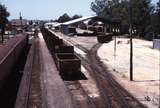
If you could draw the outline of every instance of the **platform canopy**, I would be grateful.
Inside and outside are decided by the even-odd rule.
[[[83,17],[69,21],[62,23],[60,24],[65,25],[70,25],[84,21],[90,19],[100,21],[106,24],[119,23],[120,21],[120,20],[108,18],[108,17],[92,16],[86,16],[88,17]]]
[[[50,23],[45,23],[45,26],[54,26],[54,27],[62,25],[60,24],[62,23],[54,22],[48,22]]]
[[[73,24],[84,21],[90,19],[94,18],[95,17],[97,16],[86,16],[88,17],[83,17],[72,20],[62,23],[64,25],[69,25]]]

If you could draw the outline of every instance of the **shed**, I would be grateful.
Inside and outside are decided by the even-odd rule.
[[[69,34],[74,32],[73,31],[75,32],[74,28],[70,26],[73,24],[81,22],[95,17],[96,16],[87,16],[89,17],[84,17],[75,19],[70,21],[65,22],[61,24],[61,32],[65,34]]]
[[[65,34],[69,34],[70,33],[70,29],[69,29],[71,26],[73,24],[88,20],[89,19],[90,19],[103,22],[105,25],[108,24],[109,24],[111,28],[111,26],[114,27],[118,27],[116,26],[120,24],[120,20],[114,19],[113,19],[106,17],[92,16],[87,16],[89,17],[84,17],[76,19],[62,23],[61,24],[61,32]],[[72,29],[71,31],[73,31]]]
[[[157,49],[160,50],[160,39],[153,39],[153,49]]]

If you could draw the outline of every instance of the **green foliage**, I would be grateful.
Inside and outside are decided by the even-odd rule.
[[[61,23],[72,20],[83,17],[80,15],[78,15],[76,14],[71,17],[66,13],[64,14],[63,15],[59,17],[57,21]]]
[[[5,28],[7,23],[8,23],[8,19],[7,18],[9,15],[9,13],[4,5],[0,4],[0,26],[2,38],[2,43],[3,41],[3,36],[5,32]]]
[[[62,23],[67,21],[71,20],[70,16],[66,13],[64,14],[58,18],[58,22]]]
[[[97,15],[106,17],[107,16],[114,19],[115,18],[121,19],[122,23],[122,25],[128,26],[130,22],[130,16],[132,12],[132,23],[134,28],[136,28],[140,35],[141,34],[143,37],[146,31],[146,30],[151,23],[151,16],[153,13],[154,7],[151,3],[151,0],[95,0],[95,1],[91,3],[91,7],[92,11],[96,13]]]
[[[9,14],[9,13],[4,5],[0,4],[0,27],[4,27],[8,22],[7,16],[8,18]]]
[[[74,19],[81,18],[83,16],[75,14],[71,19],[73,20]]]
[[[157,7],[160,11],[160,0],[157,2]]]
[[[160,0],[157,2],[156,11],[157,15],[158,14],[160,20]]]
[[[131,0],[132,12],[132,17],[133,15],[132,21],[133,19],[133,24],[138,26],[140,25],[144,26],[142,25],[145,24],[145,26],[150,23],[150,15],[152,12],[153,7],[151,6],[150,1],[151,0]]]
[[[157,4],[156,9],[154,13],[152,14],[151,19],[151,23],[152,29],[155,34],[156,35],[160,34],[160,0],[157,2]]]
[[[98,15],[100,15],[103,11],[106,6],[106,4],[107,0],[96,0],[93,2],[91,2],[91,8],[93,11],[94,12]]]

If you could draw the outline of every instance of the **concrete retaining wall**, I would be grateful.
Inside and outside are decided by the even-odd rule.
[[[0,46],[0,89],[3,85],[3,84],[11,72],[16,62],[19,58],[20,54],[25,47],[28,43],[28,38],[26,34],[22,34],[18,35],[13,38],[12,38],[5,43],[5,44]]]

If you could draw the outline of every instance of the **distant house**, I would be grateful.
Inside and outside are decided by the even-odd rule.
[[[11,25],[14,27],[21,27],[21,20],[19,19],[14,19],[12,20],[11,21]],[[27,25],[28,23],[29,22],[25,19],[22,19],[22,25],[23,27]]]
[[[22,28],[23,30],[26,26],[27,28],[28,22],[26,19],[22,19],[22,21],[19,19],[12,19],[10,22],[12,29],[13,27],[12,32],[14,34],[23,32]]]

